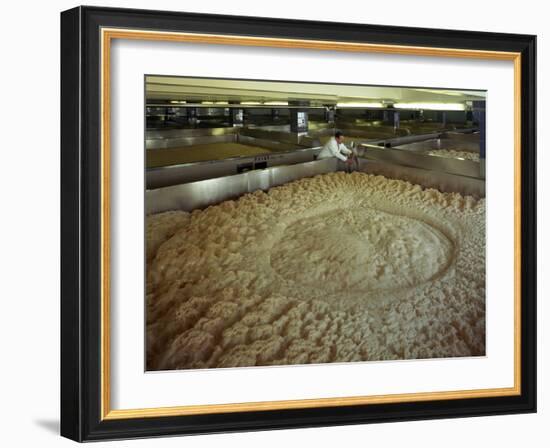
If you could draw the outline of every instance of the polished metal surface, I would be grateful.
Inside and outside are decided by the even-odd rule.
[[[254,165],[254,157],[239,157],[241,158],[226,159],[217,161],[199,162],[148,169],[146,171],[146,188],[150,190],[175,185],[231,175],[236,174],[238,166]]]
[[[236,157],[217,160],[180,164],[163,167],[148,169],[146,173],[146,184],[148,189],[152,189],[212,178],[237,174],[243,171],[313,161],[315,156],[320,150],[319,143],[306,135],[299,135],[283,131],[284,126],[264,128],[244,128],[217,129],[154,131],[148,132],[147,148],[152,150],[157,149],[197,145],[201,144],[234,142],[268,149],[272,152],[252,156]]]
[[[455,159],[428,155],[421,152],[410,150],[404,150],[396,148],[386,148],[373,145],[369,145],[361,144],[358,149],[358,154],[364,158],[405,166],[420,168],[427,170],[477,178],[482,178],[479,162],[468,160]]]
[[[244,134],[238,134],[236,142],[244,144],[259,147],[270,149],[271,151],[278,152],[283,152],[301,149],[303,147],[295,143],[292,143],[284,141],[267,139],[259,138],[252,137]]]
[[[371,174],[382,175],[389,178],[405,180],[415,184],[420,185],[425,188],[434,188],[444,192],[458,192],[464,195],[470,195],[479,198],[485,197],[485,179],[464,176],[412,167],[403,166],[376,160],[366,160],[360,158],[360,166],[359,170]]]
[[[310,130],[307,134],[301,138],[300,143],[304,145],[315,146],[321,146],[322,137],[333,136],[336,130],[342,131],[345,137],[346,137],[345,144],[349,146],[352,142],[355,146],[363,142],[377,144],[387,138],[395,138],[396,134],[387,130],[382,130],[375,127],[369,130],[367,126],[362,128],[354,127],[346,127],[339,126],[331,128],[323,128],[313,131]]]
[[[240,129],[259,129],[269,131],[275,131],[285,133],[289,133],[290,131],[290,125],[288,124],[265,125],[259,125],[251,123],[249,124],[245,124],[247,125]]]
[[[145,145],[146,149],[162,149],[173,148],[192,145],[214,143],[237,142],[238,128],[227,127],[225,128],[195,129],[177,129],[155,130],[147,130],[145,136]]]
[[[414,135],[410,135],[404,136],[385,139],[379,139],[375,144],[382,147],[394,147],[412,143],[425,141],[429,139],[435,139],[441,137],[441,133],[430,133],[428,134]]]
[[[256,128],[241,127],[227,128],[164,130],[165,131],[153,130],[147,131],[146,136],[146,149],[164,149],[203,144],[236,142],[254,145],[278,151],[287,151],[296,148],[307,146],[311,146],[309,141],[301,142],[304,138],[294,133],[290,133],[287,126],[260,127]]]
[[[299,141],[299,135],[288,131],[274,130],[262,128],[258,127],[259,128],[244,128],[239,131],[239,135],[242,137],[244,136],[263,140],[267,140],[271,141],[291,143],[291,144],[298,145]]]
[[[191,136],[157,139],[146,140],[146,149],[148,150],[163,149],[178,148],[186,146],[191,146],[204,144],[221,143],[229,143],[238,142],[238,134],[234,133],[227,134],[204,136]]]
[[[424,153],[433,150],[448,149],[461,150],[470,152],[479,153],[479,135],[476,142],[475,138],[467,139],[464,135],[456,136],[448,138],[450,137],[435,138],[406,144],[398,145],[393,144],[391,148],[402,150]]]
[[[298,164],[273,167],[263,170],[256,170],[236,175],[210,179],[146,191],[146,199],[145,206],[147,214],[157,213],[170,210],[180,210],[191,211],[195,209],[202,208],[228,200],[259,189],[265,190],[295,180],[320,174],[336,171],[338,165],[336,158]]]
[[[295,180],[320,174],[344,170],[346,165],[335,159],[325,159],[300,164],[279,166],[265,169],[252,171],[236,175],[210,179],[146,191],[146,197],[145,206],[147,214],[158,213],[170,210],[181,210],[190,211],[202,208],[235,198],[259,189],[264,190]],[[369,160],[359,158],[358,170],[370,174],[382,175],[386,177],[405,180],[420,185],[425,188],[436,188],[441,191],[448,192],[458,192],[464,195],[469,195],[480,197],[485,197],[485,182],[481,179],[472,178],[446,173],[398,165],[381,161]]]
[[[288,151],[288,152],[261,154],[254,156],[240,157],[204,162],[199,162],[148,169],[146,172],[146,181],[147,189],[154,189],[191,182],[225,176],[229,176],[237,174],[241,171],[247,171],[283,165],[290,165],[313,161],[316,154],[320,151],[321,147],[314,147]]]
[[[370,134],[383,134],[388,137],[409,135],[409,130],[399,128],[395,129],[393,125],[384,124],[379,121],[358,120],[348,121],[343,121],[337,118],[336,124],[337,128],[349,132],[351,131],[356,132],[362,132],[366,136]],[[353,134],[357,136],[362,134]]]
[[[150,136],[155,137],[147,140],[147,152],[173,148],[190,147],[201,144],[224,143],[238,143],[249,146],[263,148],[270,151],[255,155],[248,155],[241,157],[230,157],[219,160],[210,160],[198,162],[179,163],[175,162],[171,165],[147,169],[146,180],[149,189],[210,178],[235,174],[247,170],[284,164],[299,163],[313,160],[315,152],[310,154],[304,154],[298,151],[312,146],[311,141],[297,143],[302,138],[295,134],[255,129],[240,128],[230,130],[233,132],[221,132],[217,129],[184,131],[152,132]],[[297,150],[296,156],[291,154]]]
[[[150,143],[158,148],[169,147],[175,142],[189,144],[220,142],[235,142],[267,148],[274,152],[252,156],[238,157],[203,162],[189,163],[149,169],[145,172],[147,189],[155,189],[220,177],[236,175],[242,172],[285,165],[301,164],[313,161],[321,148],[318,136],[333,132],[332,128],[322,127],[307,135],[298,135],[282,131],[283,126],[266,128],[230,128],[189,130],[153,131],[148,134]],[[430,134],[419,136],[405,136],[379,140],[364,140],[370,142],[359,144],[356,149],[360,157],[405,167],[414,167],[426,170],[476,178],[484,178],[484,169],[478,162],[431,156],[421,153],[431,149],[451,148],[472,149],[476,146],[475,140],[479,134],[467,134],[457,133],[452,135],[442,134]],[[392,149],[384,148],[391,145]],[[352,130],[360,133],[362,130]]]
[[[146,140],[161,139],[186,138],[187,137],[201,137],[225,135],[234,134],[238,133],[239,128],[229,127],[219,127],[221,128],[197,129],[170,129],[158,130],[150,129],[146,130],[145,136]]]

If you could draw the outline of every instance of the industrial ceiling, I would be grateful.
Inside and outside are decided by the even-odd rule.
[[[312,105],[335,104],[345,102],[378,101],[399,102],[428,102],[457,103],[476,100],[485,100],[486,91],[477,91],[407,87],[391,87],[360,85],[329,84],[221,79],[194,78],[159,76],[147,76],[146,81],[147,102],[154,101],[179,100],[192,102],[209,101],[226,101],[230,102],[257,101],[263,102],[270,101],[308,101]]]

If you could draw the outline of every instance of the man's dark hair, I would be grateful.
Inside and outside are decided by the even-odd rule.
[[[337,138],[338,138],[344,135],[341,131],[337,131],[337,133],[336,131],[334,135],[336,139]]]

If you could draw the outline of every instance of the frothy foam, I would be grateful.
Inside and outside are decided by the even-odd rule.
[[[295,364],[484,355],[485,348],[485,201],[421,187],[403,181],[359,173],[346,174],[339,172],[299,180],[264,192],[260,191],[189,214],[168,213],[148,217],[148,235],[153,241],[147,272],[147,366],[148,370]]]

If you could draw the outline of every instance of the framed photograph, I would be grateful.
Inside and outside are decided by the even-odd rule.
[[[79,7],[61,13],[61,273],[61,435],[81,441],[536,412],[536,201],[535,180],[536,103],[535,36],[510,34],[89,7]]]

